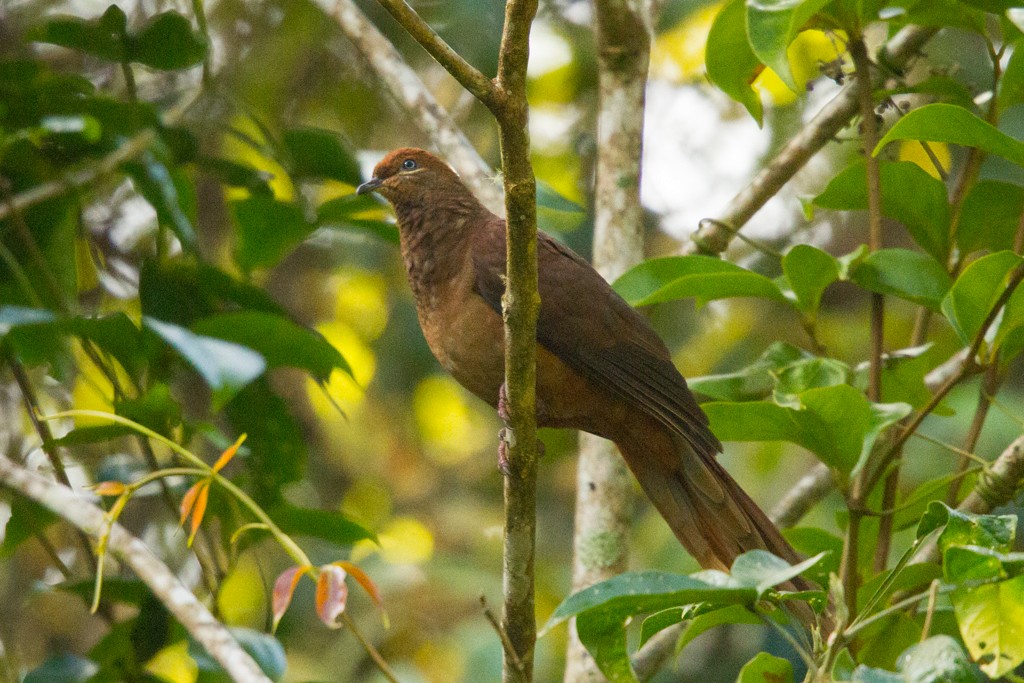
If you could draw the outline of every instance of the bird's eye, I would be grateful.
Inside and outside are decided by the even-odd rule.
[[[402,162],[401,167],[404,170],[411,170],[417,168],[417,163],[412,159],[407,159]]]

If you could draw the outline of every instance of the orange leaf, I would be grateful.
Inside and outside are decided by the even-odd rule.
[[[180,509],[181,515],[179,524],[184,525],[185,520],[191,515],[190,533],[187,544],[191,546],[205,514],[208,501],[210,482],[207,478],[191,486],[182,499]]]
[[[94,492],[100,496],[118,496],[122,494],[127,490],[127,486],[123,483],[118,481],[106,481],[96,484],[93,488]]]
[[[316,598],[316,607],[317,613],[322,622],[330,628],[340,628],[341,624],[336,621],[337,617],[344,612],[348,591],[345,581],[346,575],[345,570],[334,564],[321,566],[317,583]]]
[[[312,567],[307,565],[301,567],[297,566],[291,567],[280,574],[275,582],[272,594],[272,608],[273,618],[272,631],[275,631],[290,603],[297,584],[301,577],[310,571]]]
[[[382,607],[382,599],[379,591],[376,585],[362,569],[350,562],[346,561],[338,561],[332,564],[334,564],[346,570],[364,589],[378,607]]]
[[[233,445],[224,450],[212,468],[214,472],[218,472],[231,461],[237,452],[240,446],[245,440],[248,435],[243,433],[236,441]]]

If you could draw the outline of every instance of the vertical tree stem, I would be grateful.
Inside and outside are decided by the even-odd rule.
[[[505,385],[507,390],[509,419],[508,470],[504,485],[505,521],[503,572],[504,605],[502,624],[518,656],[519,666],[507,653],[503,657],[503,679],[506,683],[531,681],[536,633],[534,599],[537,451],[536,422],[536,328],[540,305],[537,264],[536,183],[531,162],[526,89],[526,70],[529,53],[529,32],[538,4],[537,0],[508,0],[499,58],[496,99],[488,103],[499,122],[507,223],[507,260],[506,291],[503,297],[503,314],[505,329]]]
[[[643,259],[642,214],[639,191],[646,81],[651,37],[646,4],[635,0],[599,0],[595,1],[599,100],[597,120],[598,152],[596,170],[593,264],[609,282]],[[573,592],[626,571],[628,559],[628,535],[632,496],[632,479],[622,458],[612,443],[588,434],[580,434],[574,539]],[[593,659],[580,642],[572,622],[564,681],[570,683],[604,680]]]

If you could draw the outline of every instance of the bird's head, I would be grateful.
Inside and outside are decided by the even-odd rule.
[[[433,202],[444,196],[460,197],[469,193],[455,172],[445,163],[425,150],[413,148],[402,148],[391,152],[375,166],[372,178],[357,188],[357,193],[361,194],[376,191],[386,198],[397,208],[403,205],[415,205],[424,203],[428,198]]]

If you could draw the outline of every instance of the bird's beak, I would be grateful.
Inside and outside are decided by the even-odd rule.
[[[372,177],[370,180],[358,186],[356,190],[356,194],[361,195],[375,191],[382,186],[383,182],[380,178]]]

